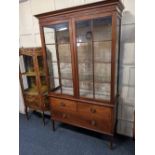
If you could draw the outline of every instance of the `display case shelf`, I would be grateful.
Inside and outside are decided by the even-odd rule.
[[[113,40],[102,40],[96,41],[92,40],[91,43],[98,43],[107,42],[111,42]],[[81,43],[87,44],[91,42],[88,41],[87,42],[85,41],[81,42],[83,41],[80,42],[80,41],[75,42],[80,44]]]
[[[34,72],[25,72],[20,74],[23,74],[21,75],[32,76],[36,76],[36,73]]]
[[[49,43],[44,45],[67,45],[65,44],[70,45],[70,43],[69,43]]]
[[[28,95],[39,95],[38,89],[36,88],[28,88],[30,89],[26,89],[24,93]],[[44,93],[48,91],[48,87],[46,86],[42,86],[41,89],[41,93]]]

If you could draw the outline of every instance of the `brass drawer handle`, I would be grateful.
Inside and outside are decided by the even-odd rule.
[[[97,121],[93,120],[91,121],[91,125],[96,126],[96,122]]]
[[[66,103],[61,102],[60,101],[60,106],[63,107],[67,106],[64,104]]]
[[[92,108],[89,110],[93,113],[96,113],[96,109]]]
[[[67,118],[67,115],[65,114],[62,115],[63,118]]]

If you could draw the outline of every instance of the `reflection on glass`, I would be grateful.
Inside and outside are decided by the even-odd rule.
[[[89,98],[106,100],[110,100],[110,93],[111,71],[111,43],[112,37],[111,39],[112,31],[111,27],[112,25],[112,18],[110,17],[105,17],[103,18],[93,19],[89,20],[81,21],[76,22],[76,35],[77,47],[78,63],[79,85],[79,91],[80,97],[85,97]]]
[[[93,98],[93,85],[92,80],[93,82],[93,56],[92,43],[93,35],[92,37],[91,25],[91,21],[89,20],[85,21],[83,21],[77,22],[76,26],[77,30],[77,46],[78,64],[79,82],[79,90],[80,96],[89,98]]]
[[[95,67],[94,65],[95,69],[95,82],[110,82],[111,80],[111,64],[99,63],[95,63]]]
[[[39,56],[37,57],[38,61],[39,71],[42,72],[44,71],[43,58],[42,56]]]
[[[24,62],[24,58],[22,54],[21,56],[20,54],[19,61],[20,72],[23,73],[26,71]]]
[[[70,48],[70,44],[59,44],[58,47],[59,57],[59,61],[63,63],[63,62],[66,63],[71,63],[71,55]]]
[[[106,100],[110,100],[110,84],[106,83],[95,83],[95,98],[98,99]]]
[[[46,27],[44,27],[44,31],[45,41],[46,46],[47,60],[50,76],[51,90],[52,90],[56,93],[60,93],[69,95],[73,95],[73,87],[72,74],[71,55],[70,47],[69,28],[68,23],[59,23],[61,24],[50,25]]]
[[[36,77],[34,76],[28,76],[22,75],[22,79],[25,92],[28,94],[34,95],[38,94],[36,83]]]
[[[103,18],[94,19],[93,22],[93,27],[94,51],[94,79],[95,85],[94,83],[95,91],[95,99],[108,100],[110,100],[110,91],[111,73],[111,43],[112,37],[111,39],[112,33],[112,27],[111,29],[112,23],[112,18],[110,17],[105,17]]]
[[[32,56],[28,56],[24,55],[23,57],[24,59],[24,63],[26,64],[24,64],[26,72],[34,72],[33,58]]]
[[[103,18],[94,19],[93,22],[93,37],[94,41],[104,41],[111,40],[112,30],[112,26],[111,28],[112,24],[112,18],[110,17],[105,17]]]
[[[83,21],[77,22],[76,26],[77,30],[77,37],[76,35],[77,39],[77,42],[87,42],[91,41],[92,37],[91,26],[91,21],[89,20],[85,21]]]
[[[95,62],[104,62],[102,63],[107,62],[111,63],[111,41],[107,41],[109,42],[94,42],[94,58]]]
[[[93,84],[91,80],[89,81],[79,81],[80,89],[80,96],[89,98],[93,98]]]
[[[60,64],[61,78],[64,79],[70,79],[71,81],[72,77],[72,72],[71,63],[60,63]]]
[[[116,43],[115,48],[116,46],[115,53],[115,95],[117,95],[117,82],[118,76],[117,78],[118,74],[118,63],[119,59],[118,61],[119,49],[119,43],[120,39],[119,41],[120,37],[119,34],[120,36],[120,31],[119,33],[120,29],[120,20],[121,19],[117,18],[117,22],[116,33]]]

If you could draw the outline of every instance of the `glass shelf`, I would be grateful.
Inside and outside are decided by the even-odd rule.
[[[22,75],[31,76],[36,76],[36,73],[34,72],[25,72],[23,73],[22,74]]]
[[[69,43],[49,43],[44,45],[67,45],[65,44],[70,45],[70,43]]]
[[[94,41],[96,40],[91,40],[92,43],[98,43],[111,42],[113,40],[102,40]],[[78,44],[76,45],[83,44],[87,44],[91,42],[89,41],[84,41],[86,42],[79,41],[75,42]]]
[[[89,59],[83,59],[82,57],[78,59],[81,59],[77,62],[81,64],[83,63],[84,64],[91,63],[89,62],[93,60]],[[94,63],[101,63],[110,64],[112,63],[108,61],[98,60],[94,60]],[[71,63],[71,60],[65,59],[67,60],[59,62],[60,63]],[[52,63],[57,63],[57,61],[52,61]]]

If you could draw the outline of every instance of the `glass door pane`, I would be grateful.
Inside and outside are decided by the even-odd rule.
[[[26,55],[20,55],[20,60],[19,64],[20,62],[19,68],[20,66],[21,80],[23,87],[25,93],[31,95],[38,95],[38,91],[36,81],[36,73],[34,68],[33,57],[34,56]]]
[[[26,94],[31,95],[38,95],[37,87],[36,82],[36,76],[32,76],[22,75],[23,88],[24,88]]]
[[[86,20],[88,21],[81,21],[76,23],[77,33],[77,49],[78,61],[78,65],[79,83],[79,93],[81,97],[93,98],[93,57],[92,40],[91,22],[91,20]]]
[[[43,60],[43,56],[37,56],[38,65],[39,69],[40,76],[41,88],[41,92],[44,93],[48,91],[47,83],[46,80],[46,76],[44,68]]]
[[[69,32],[69,28],[68,23],[61,23],[59,24],[52,25],[45,27],[44,28],[44,32],[46,49],[48,66],[50,75],[51,86],[51,90],[52,90],[56,93],[71,95],[73,95],[73,85],[72,74],[71,55],[70,43]]]
[[[79,91],[80,97],[83,97],[92,98],[96,100],[110,100],[110,96],[111,76],[111,57],[112,27],[112,18],[110,17],[105,17],[103,18],[93,19],[82,21],[77,21],[76,24],[76,35],[78,63],[79,86]]]
[[[93,21],[93,33],[94,39],[93,37],[94,45],[94,70],[95,76],[94,74],[95,90],[95,99],[111,100],[110,99],[110,91],[111,73],[111,52],[112,30],[111,25],[112,27],[112,18],[110,17],[103,17],[105,18],[101,18],[95,19]]]
[[[40,74],[45,74],[44,69],[43,60],[43,56],[37,56],[38,63],[39,69]]]
[[[35,74],[34,70],[33,57],[31,56],[25,55],[21,55],[20,58],[20,69],[21,73],[30,74],[28,75],[32,74]]]

